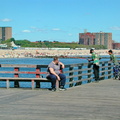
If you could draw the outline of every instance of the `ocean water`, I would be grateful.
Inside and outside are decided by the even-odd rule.
[[[0,64],[27,64],[42,65],[47,65],[54,59],[50,58],[4,58],[0,59]],[[64,63],[65,65],[70,64],[85,63],[89,62],[87,61],[89,60],[82,58],[84,59],[80,59],[68,58],[70,59],[66,58],[60,58],[60,61]],[[30,88],[31,86],[31,82],[20,82],[20,86],[24,88],[25,87]],[[51,86],[51,84],[49,83],[41,83],[41,87],[44,88],[50,88]],[[13,74],[0,74],[0,77],[13,77]],[[5,70],[10,71],[14,69],[12,68],[0,68],[0,71],[4,71]],[[0,87],[6,87],[6,82],[0,81]],[[21,76],[20,77],[35,77],[35,75],[30,76],[32,75],[27,76],[29,75],[27,74],[21,74]],[[10,87],[14,87],[14,82],[10,82]],[[108,59],[102,59],[99,61],[107,61],[109,60],[109,56],[108,55]],[[32,68],[34,69],[30,68],[29,68],[28,67],[29,71],[33,71],[36,69]],[[46,69],[42,69],[42,71],[46,71]],[[27,70],[23,68],[22,71]],[[46,77],[44,74],[43,77]],[[76,77],[75,79],[77,79]]]
[[[47,65],[54,59],[50,58],[4,58],[0,59],[0,64],[28,64],[43,65]],[[69,58],[71,59],[63,58],[58,59],[66,65],[67,64],[73,64],[77,63],[88,62],[87,59],[77,59]]]

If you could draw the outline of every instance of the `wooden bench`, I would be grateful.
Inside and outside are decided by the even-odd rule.
[[[10,86],[10,81],[14,81],[14,87],[20,87],[19,85],[19,81],[29,82],[33,83],[31,85],[31,87],[33,90],[35,86],[35,81],[36,83],[36,88],[40,88],[40,82],[49,82],[51,81],[45,78],[46,77],[42,78],[43,73],[44,74],[46,74],[46,72],[41,72],[41,68],[47,68],[47,65],[27,65],[21,64],[23,65],[19,64],[20,65],[12,64],[13,65],[9,64],[2,64],[0,65],[0,69],[3,68],[1,69],[8,68],[12,68],[13,70],[14,71],[2,70],[4,71],[0,70],[1,75],[2,74],[13,74],[13,77],[1,77],[0,75],[0,81],[6,81],[6,88],[9,88]],[[28,78],[20,77],[20,74],[29,74],[27,75],[33,74],[36,76],[31,78]],[[34,71],[23,71],[19,70],[22,68],[32,68],[36,70]]]

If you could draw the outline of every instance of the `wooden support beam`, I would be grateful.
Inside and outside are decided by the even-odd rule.
[[[32,78],[32,89],[34,89],[34,80]]]
[[[56,80],[56,90],[59,90],[59,80]]]
[[[9,83],[9,79],[7,79],[6,82],[6,88],[8,89],[10,85]]]

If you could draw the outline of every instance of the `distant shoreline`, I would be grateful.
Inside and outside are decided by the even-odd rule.
[[[0,58],[38,58],[42,57],[40,58],[47,57],[60,56],[64,58],[65,58],[66,55],[66,59],[68,57],[74,57],[78,56],[79,57],[83,57],[84,55],[86,56],[90,56],[91,54],[90,55],[89,50],[30,50],[32,49],[28,50],[24,49],[20,50],[22,49],[10,50],[2,50],[4,49],[0,50]],[[101,55],[108,55],[107,51],[109,50],[95,50],[95,52]],[[116,55],[120,55],[120,50],[113,50],[114,54]]]

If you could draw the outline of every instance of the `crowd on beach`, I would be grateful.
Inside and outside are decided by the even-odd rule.
[[[40,57],[44,56],[42,57],[49,56],[79,56],[86,55],[90,55],[89,50],[23,50],[18,49],[14,50],[0,50],[0,58],[19,58],[34,57]],[[109,50],[97,50],[95,51],[101,55],[108,55],[107,51]],[[115,55],[120,55],[120,51],[118,50],[113,50]]]

